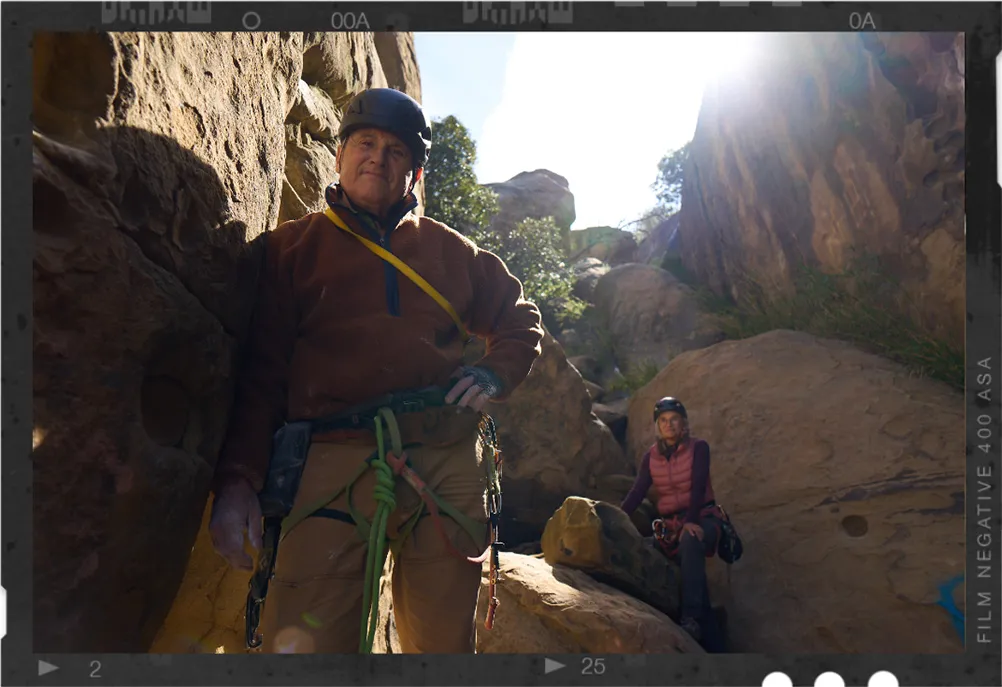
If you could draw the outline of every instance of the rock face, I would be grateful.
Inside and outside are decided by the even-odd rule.
[[[634,396],[630,406],[629,455],[637,460],[654,439],[649,412],[658,397],[671,394],[685,402],[695,434],[711,444],[712,477],[718,500],[726,507],[744,540],[745,554],[733,568],[730,620],[734,650],[758,653],[947,653],[963,651],[948,614],[936,604],[939,585],[964,571],[964,498],[965,448],[963,396],[940,383],[911,377],[901,367],[843,344],[798,333],[778,331],[682,354]]]
[[[636,239],[631,232],[610,227],[593,227],[585,230],[571,232],[571,255],[573,260],[594,258],[613,266],[635,262],[638,248]]]
[[[569,497],[548,522],[542,538],[543,559],[550,565],[560,565],[583,571],[595,579],[641,600],[673,618],[677,616],[679,605],[680,578],[678,568],[672,564],[648,542],[644,541],[628,515],[614,504],[577,497]]]
[[[547,521],[568,495],[580,494],[602,475],[630,474],[636,472],[608,428],[591,413],[591,401],[581,376],[567,361],[561,346],[547,333],[544,337],[541,356],[536,360],[528,377],[506,402],[488,408],[497,423],[503,458],[504,508],[502,514],[501,536],[508,546],[539,539]]]
[[[645,264],[659,264],[668,250],[677,250],[678,239],[679,213],[675,213],[660,223],[637,244],[636,261]]]
[[[575,280],[572,291],[573,295],[587,302],[591,300],[595,286],[600,278],[609,271],[610,266],[604,263],[599,258],[588,257],[574,264],[573,268]]]
[[[247,583],[225,575],[198,534],[230,404],[234,353],[244,335],[255,289],[259,253],[254,240],[283,219],[317,208],[321,188],[332,180],[332,140],[338,124],[335,105],[367,85],[386,84],[379,55],[393,52],[361,34],[64,33],[34,35],[33,195],[34,235],[33,293],[35,648],[45,652],[147,652],[178,593],[193,544],[196,548],[178,601],[191,615],[175,613],[156,645],[186,652],[196,645],[231,646],[228,616]],[[393,79],[411,79],[417,67],[400,64]]]
[[[575,218],[574,198],[564,177],[544,169],[529,172],[523,172],[505,182],[484,184],[498,195],[499,213],[492,219],[491,226],[513,226],[524,219],[552,217],[559,228],[567,235]]]
[[[964,229],[964,158],[965,124],[964,45],[962,34],[869,34],[775,35],[762,50],[763,63],[745,78],[706,93],[691,147],[691,164],[685,175],[680,216],[681,251],[686,268],[720,293],[738,297],[744,293],[743,275],[754,277],[770,296],[790,293],[792,270],[801,259],[830,273],[847,269],[855,257],[877,256],[889,276],[900,282],[893,306],[945,342],[962,347],[965,316]]]
[[[609,404],[593,403],[592,407],[592,411],[610,430],[617,441],[625,442],[625,436],[628,418],[628,408],[629,398],[616,401]]]
[[[699,310],[691,288],[681,283],[669,273],[656,267],[638,264],[629,264],[614,268],[598,280],[593,297],[597,309],[612,336],[616,362],[621,369],[628,370],[648,362],[663,368],[675,353],[694,348],[700,348],[723,339],[722,335]]]

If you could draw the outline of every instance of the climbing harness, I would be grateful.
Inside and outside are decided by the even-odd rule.
[[[413,392],[389,395],[365,407],[351,409],[332,417],[287,424],[277,433],[267,480],[260,497],[264,518],[264,544],[255,573],[251,579],[247,602],[246,629],[248,649],[260,646],[262,639],[257,631],[269,581],[273,578],[278,544],[307,517],[328,517],[356,525],[359,534],[368,544],[364,586],[362,627],[360,645],[362,653],[371,653],[378,610],[379,581],[387,555],[386,524],[396,505],[394,493],[395,479],[400,476],[420,496],[422,503],[401,527],[399,536],[389,543],[390,551],[395,556],[420,519],[427,513],[451,555],[479,564],[490,558],[489,581],[489,604],[485,627],[492,630],[497,606],[496,585],[499,580],[499,548],[505,545],[498,538],[502,500],[501,488],[502,458],[493,418],[482,412],[477,430],[487,477],[488,522],[486,526],[456,509],[430,489],[412,467],[405,451],[419,444],[402,444],[396,415],[445,405],[443,391],[436,387]],[[375,432],[377,448],[338,489],[293,511],[293,505],[309,448],[311,435],[335,431],[340,429],[369,429]],[[377,506],[373,521],[369,522],[354,505],[352,494],[355,484],[370,468],[376,472],[375,499]],[[488,540],[488,546],[481,555],[471,558],[459,552],[448,537],[441,519],[442,514],[452,518],[476,541]],[[348,513],[327,508],[343,494],[347,495]]]
[[[653,521],[652,525],[655,542],[661,547],[667,557],[673,557],[677,554],[684,523],[684,511],[664,516]],[[706,554],[708,558],[718,553],[724,534],[724,524],[729,523],[729,519],[721,506],[711,501],[700,512],[700,517],[713,516],[718,522],[714,524],[717,531],[717,549]],[[732,562],[725,559],[728,565]]]

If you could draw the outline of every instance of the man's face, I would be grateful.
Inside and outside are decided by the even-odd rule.
[[[661,414],[657,420],[657,426],[659,435],[665,440],[672,441],[679,439],[681,437],[685,420],[678,412],[670,411]]]
[[[370,128],[355,131],[339,149],[337,159],[340,183],[351,199],[365,209],[380,215],[405,195],[409,189],[413,175],[412,157],[409,149],[399,138],[385,131]]]

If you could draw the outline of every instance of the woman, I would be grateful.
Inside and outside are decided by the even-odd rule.
[[[698,641],[706,639],[704,631],[715,625],[710,607],[706,575],[705,558],[715,555],[719,534],[720,521],[717,516],[715,499],[710,474],[710,451],[707,442],[690,435],[687,411],[681,402],[671,397],[664,397],[654,405],[654,419],[658,441],[645,452],[636,481],[620,507],[628,514],[635,511],[653,484],[657,494],[656,505],[660,518],[655,524],[655,535],[668,555],[679,557],[682,581],[680,625]]]

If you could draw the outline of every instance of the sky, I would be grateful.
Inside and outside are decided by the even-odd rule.
[[[544,168],[566,177],[574,197],[577,218],[571,229],[595,226],[618,226],[641,217],[657,201],[651,188],[661,156],[693,138],[704,86],[714,79],[735,78],[754,56],[753,34],[638,33],[415,33],[415,43],[421,76],[423,104],[433,119],[453,114],[466,126],[477,145],[478,158],[475,170],[480,183],[502,182],[521,172]]]

